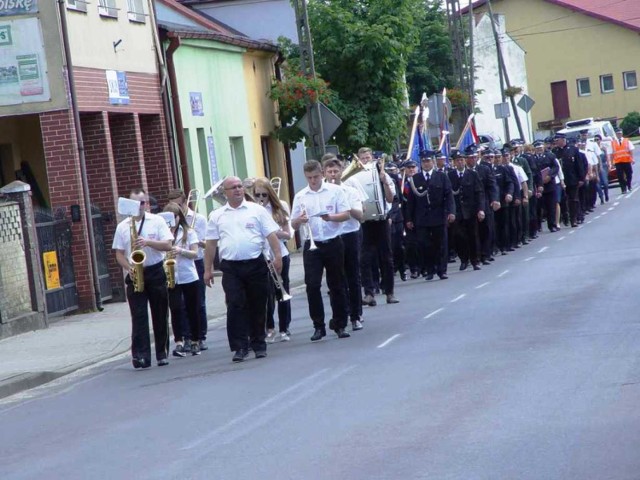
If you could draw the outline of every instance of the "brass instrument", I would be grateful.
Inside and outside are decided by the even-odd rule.
[[[185,218],[187,218],[190,204],[194,204],[192,209],[194,213],[193,217],[189,225],[190,228],[193,229],[195,225],[197,214],[197,209],[200,199],[201,195],[200,194],[200,190],[196,189],[193,189],[189,191],[187,199],[185,205],[185,210],[184,214]]]
[[[171,289],[175,288],[176,283],[175,274],[175,270],[177,261],[170,251],[166,256],[164,261],[163,266],[167,280],[167,288]]]
[[[308,222],[305,224],[307,228],[307,234],[310,242],[310,246],[309,250],[312,251],[317,249],[317,245],[315,244],[314,239],[312,233],[311,227]],[[305,206],[301,205],[303,213],[307,216],[307,211]]]
[[[133,274],[130,274],[134,289],[134,292],[139,293],[144,291],[144,269],[143,265],[146,258],[146,253],[142,250],[133,250],[138,237],[138,233],[136,229],[134,218],[131,216],[130,231],[130,236],[131,248],[132,250],[129,256],[129,262],[133,267]]]
[[[268,270],[274,284],[276,298],[278,302],[283,302],[291,300],[292,296],[285,290],[281,276],[277,271],[275,267],[266,252],[263,251],[263,256],[267,264]]]
[[[282,181],[282,177],[272,177],[274,178],[270,179],[270,183],[275,192],[277,197],[279,198],[280,197],[280,193]]]
[[[355,155],[354,158],[350,164],[343,170],[341,178],[342,182],[346,180],[352,176],[365,170],[365,167],[359,159]]]
[[[211,188],[205,195],[205,199],[206,198],[210,197],[221,206],[226,204],[227,200],[224,194],[224,188],[223,184],[226,177],[224,178],[215,183]]]

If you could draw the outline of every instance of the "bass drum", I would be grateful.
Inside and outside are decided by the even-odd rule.
[[[384,208],[382,187],[377,169],[374,164],[373,167],[360,172],[352,176],[346,183],[358,183],[355,187],[364,192],[366,198],[363,202],[364,211],[363,214],[363,222],[368,221],[380,221],[386,218]]]

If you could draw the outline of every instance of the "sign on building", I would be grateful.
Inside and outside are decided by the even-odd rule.
[[[202,93],[200,92],[189,92],[190,100],[190,104],[192,116],[204,116],[203,102]]]
[[[33,14],[38,12],[38,0],[0,0],[0,16],[22,15],[27,14]]]
[[[218,183],[219,179],[219,174],[217,166],[217,160],[215,151],[214,138],[213,136],[207,136],[207,146],[209,158],[210,172],[212,184]]]
[[[37,18],[28,18],[13,20],[3,20],[0,16],[0,106],[16,105],[26,103],[49,101],[51,97],[47,75],[47,67],[42,32]],[[2,0],[0,0],[0,7],[2,7]]]
[[[105,70],[108,87],[110,105],[128,105],[130,102],[126,72],[111,70]]]
[[[506,102],[502,103],[499,103],[494,105],[495,115],[496,119],[503,119],[508,118],[510,117],[510,113],[509,104]]]
[[[43,252],[43,262],[44,266],[45,280],[46,290],[50,290],[54,289],[61,288],[60,277],[57,256],[56,251],[50,251],[46,252]]]

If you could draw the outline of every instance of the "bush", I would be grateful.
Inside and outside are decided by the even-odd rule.
[[[623,135],[628,137],[630,136],[634,137],[639,135],[640,121],[640,112],[635,111],[627,114],[619,126],[623,129]]]

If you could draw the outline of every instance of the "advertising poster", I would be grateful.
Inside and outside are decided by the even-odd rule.
[[[190,101],[192,116],[204,116],[203,105],[202,92],[190,92]]]
[[[109,98],[110,105],[128,105],[130,102],[126,72],[120,71],[108,70],[105,72],[108,86]]]
[[[54,289],[61,288],[60,278],[59,271],[58,263],[56,251],[43,252],[43,258],[45,277],[46,290],[50,290]]]
[[[47,74],[47,69],[41,28],[37,18],[29,18],[14,20],[4,20],[0,15],[0,106],[47,101],[51,100]]]
[[[8,16],[30,14],[38,13],[38,0],[0,0],[0,16]]]

